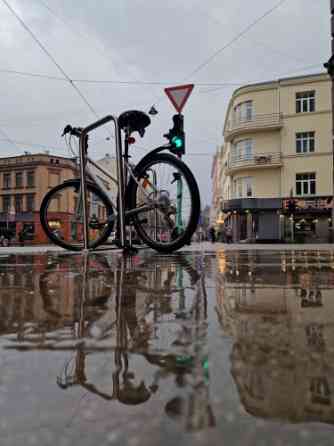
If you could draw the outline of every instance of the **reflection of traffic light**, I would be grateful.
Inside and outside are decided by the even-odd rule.
[[[176,154],[180,154],[181,155],[185,153],[185,136],[184,129],[183,114],[177,114],[173,116],[173,123],[174,125],[172,129],[170,129],[168,134],[164,135],[169,141],[171,145],[171,151]]]

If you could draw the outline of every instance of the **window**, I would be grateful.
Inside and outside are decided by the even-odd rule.
[[[10,208],[11,202],[11,198],[8,194],[7,196],[3,196],[3,212],[8,213]]]
[[[58,185],[61,182],[60,173],[57,169],[57,171],[49,170],[48,181],[48,183],[49,187],[53,187]]]
[[[316,193],[316,174],[314,173],[304,173],[302,174],[296,174],[296,195],[300,196],[305,195],[315,195]]]
[[[232,162],[236,162],[240,161],[251,160],[253,157],[253,140],[249,139],[245,140],[242,140],[236,143],[233,148],[232,151]]]
[[[247,101],[237,105],[234,109],[234,120],[237,122],[242,122],[251,121],[253,118],[254,113],[253,108],[253,102],[251,101]]]
[[[253,181],[253,177],[241,177],[243,178],[238,178],[233,181],[233,192],[234,198],[248,198],[252,197],[253,187],[252,188]]]
[[[242,180],[244,180],[244,184],[245,196],[248,197],[252,197],[252,188],[253,178],[251,177],[246,177]]]
[[[16,188],[22,188],[23,186],[23,176],[22,172],[18,172],[15,174],[15,178]]]
[[[296,113],[313,112],[315,111],[315,91],[305,91],[307,92],[302,92],[296,93]]]
[[[327,378],[324,376],[320,377],[314,377],[310,379],[310,387],[311,401],[313,404],[330,405],[331,401],[331,392],[329,384]]]
[[[35,175],[34,171],[28,171],[27,174],[27,187],[35,187]]]
[[[9,173],[4,173],[3,178],[3,189],[10,189],[11,187],[11,174]]]
[[[315,148],[315,132],[313,131],[311,132],[306,132],[296,133],[296,153],[305,153],[314,152]]]
[[[15,198],[15,209],[16,213],[20,213],[23,212],[23,196],[21,195],[16,195]]]
[[[26,208],[27,212],[33,212],[35,209],[35,199],[34,194],[27,194],[26,201]]]

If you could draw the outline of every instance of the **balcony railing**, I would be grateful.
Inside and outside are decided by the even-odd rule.
[[[235,134],[249,131],[260,130],[265,130],[278,129],[282,127],[283,123],[282,114],[280,113],[274,113],[272,114],[262,114],[254,115],[248,118],[232,119],[229,123],[226,130],[225,135],[226,139],[233,137]]]
[[[230,156],[228,162],[228,169],[231,170],[231,169],[235,170],[239,169],[257,167],[270,167],[281,166],[281,152],[271,152],[269,153],[256,153],[251,155],[249,154],[244,154],[240,156]]]

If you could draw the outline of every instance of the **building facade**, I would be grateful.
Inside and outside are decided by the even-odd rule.
[[[16,238],[22,229],[25,229],[27,239],[32,243],[47,243],[47,239],[40,225],[39,212],[41,202],[45,194],[53,187],[66,180],[74,177],[75,169],[75,165],[72,159],[58,156],[53,156],[46,154],[27,154],[25,155],[0,158],[0,229],[9,229]],[[55,214],[55,221],[62,218]]]
[[[263,241],[327,242],[331,239],[332,229],[331,215],[333,203],[333,165],[331,109],[331,84],[327,74],[319,74],[284,79],[241,87],[234,92],[228,107],[223,131],[224,139],[223,154],[220,158],[221,162],[221,177],[220,186],[225,223],[232,224],[234,240]]]
[[[18,240],[20,231],[25,229],[25,239],[27,243],[48,243],[48,240],[41,226],[39,212],[43,198],[50,189],[68,180],[78,176],[74,158],[69,158],[44,154],[26,154],[24,155],[4,158],[0,158],[0,231],[9,231]],[[74,211],[74,200],[67,192],[55,197],[50,206],[52,214],[49,223],[55,230],[59,230],[67,240],[72,230],[71,221]],[[115,178],[115,159],[107,155],[96,163]],[[116,186],[108,177],[95,168],[95,173],[105,184],[115,199],[116,195]],[[102,218],[103,209],[100,209],[100,202],[94,202],[91,197],[90,210],[90,216],[94,215],[98,218]]]

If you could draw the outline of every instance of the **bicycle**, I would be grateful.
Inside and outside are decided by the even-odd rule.
[[[67,180],[50,190],[43,199],[40,210],[40,219],[42,227],[49,239],[57,245],[69,250],[80,251],[84,249],[84,227],[85,209],[84,188],[87,187],[88,215],[89,224],[87,237],[89,249],[94,249],[106,242],[115,228],[117,221],[116,234],[122,226],[122,217],[121,206],[124,207],[124,225],[133,225],[141,240],[150,247],[162,253],[170,253],[189,243],[198,223],[200,212],[200,196],[198,186],[192,172],[178,156],[169,136],[164,135],[170,142],[153,150],[143,157],[134,168],[129,162],[129,147],[134,141],[132,134],[137,131],[142,138],[146,129],[150,124],[150,117],[143,112],[134,110],[122,113],[117,119],[118,133],[116,123],[116,147],[119,140],[121,162],[119,162],[117,179],[87,156],[88,150],[88,133],[115,118],[108,116],[84,128],[66,126],[62,134],[78,137],[83,146],[86,159],[76,164],[82,176],[88,180],[86,187],[79,178]],[[89,165],[93,166],[115,184],[118,190],[117,203],[113,198],[104,181],[95,174]],[[55,228],[55,216],[62,219],[63,231]],[[124,133],[124,153],[121,147],[121,129]],[[171,153],[160,153],[167,150]]]

